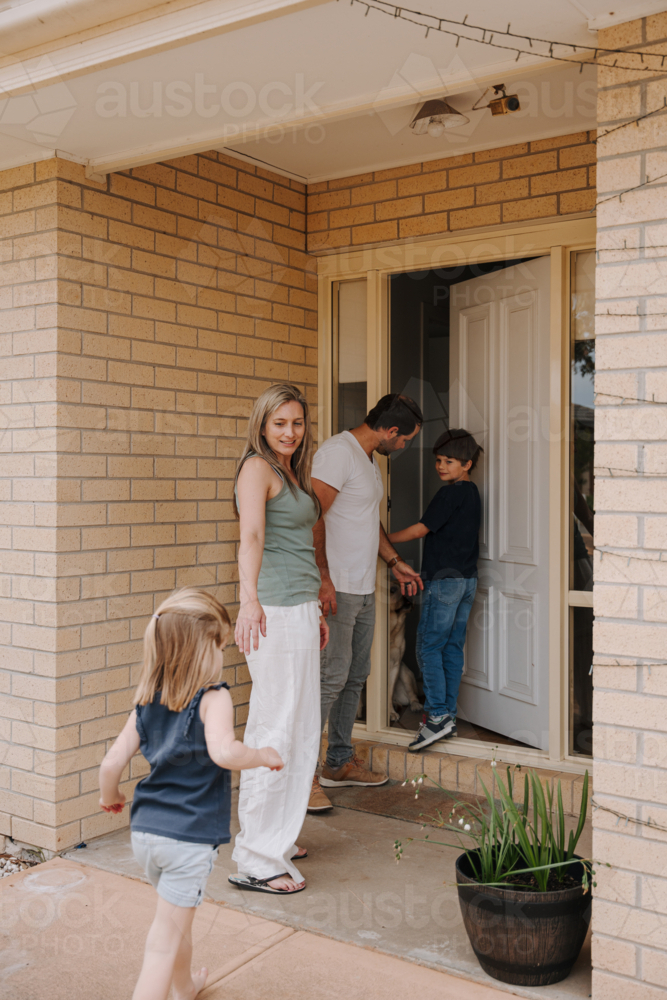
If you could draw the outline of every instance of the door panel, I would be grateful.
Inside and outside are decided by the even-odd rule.
[[[492,310],[490,304],[460,309],[458,334],[450,316],[450,339],[451,346],[450,371],[452,382],[450,390],[451,409],[450,426],[465,426],[484,449],[475,473],[475,479],[482,501],[482,519],[480,531],[480,557],[490,558],[492,549],[490,535],[489,508],[490,504],[489,487],[491,458],[487,444],[491,405],[490,392],[490,371],[493,364],[493,347],[491,338]]]
[[[489,653],[489,610],[494,598],[494,588],[478,587],[475,600],[469,620],[468,639],[466,650],[466,683],[491,691],[493,690],[492,659]]]
[[[536,376],[534,347],[532,334],[536,327],[537,291],[521,293],[521,300],[529,299],[525,305],[517,304],[514,297],[498,302],[499,372],[499,406],[498,410],[500,502],[499,521],[500,559],[533,564],[533,469],[531,440],[534,380]]]
[[[549,520],[548,441],[542,440],[540,413],[548,404],[549,291],[550,259],[546,256],[459,284],[451,301],[451,425],[466,427],[486,449],[473,476],[482,496],[483,512],[480,536],[479,585],[469,622],[465,670],[459,700],[459,715],[473,723],[540,749],[548,749],[549,715],[548,690],[548,530]]]

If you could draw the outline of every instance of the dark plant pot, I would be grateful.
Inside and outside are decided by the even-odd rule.
[[[465,927],[475,954],[484,971],[493,978],[511,984],[525,986],[539,986],[557,983],[568,976],[584,943],[591,917],[591,890],[584,894],[583,886],[541,893],[486,886],[475,881],[468,857],[464,853],[456,860],[456,872],[459,900]],[[583,878],[583,865],[578,859],[567,871],[576,880]]]

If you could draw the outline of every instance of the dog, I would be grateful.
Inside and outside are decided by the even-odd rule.
[[[418,695],[415,675],[403,661],[406,643],[405,634],[405,625],[407,616],[412,610],[412,602],[401,593],[400,586],[393,581],[390,586],[390,625],[388,690],[391,721],[398,721],[400,716],[397,708],[409,706],[413,712],[420,712],[422,708]]]
[[[411,601],[402,594],[398,583],[392,582],[390,588],[390,625],[388,691],[390,707],[390,721],[397,721],[401,714],[395,709],[409,706],[415,712],[421,712],[422,708],[418,695],[415,675],[406,664],[402,662],[406,644],[405,633],[405,621],[413,606]],[[363,719],[366,705],[366,691],[364,686],[361,693],[356,719]]]

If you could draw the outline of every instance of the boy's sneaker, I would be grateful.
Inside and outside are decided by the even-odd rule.
[[[456,719],[454,719],[454,724],[451,730],[446,734],[445,739],[449,739],[457,736],[457,728]]]
[[[457,725],[451,715],[447,714],[439,721],[434,721],[430,718],[420,726],[416,739],[410,743],[408,749],[413,752],[417,752],[436,741],[447,737]]]

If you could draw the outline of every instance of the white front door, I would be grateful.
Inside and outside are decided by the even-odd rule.
[[[450,426],[466,427],[485,448],[474,477],[483,498],[478,590],[469,621],[465,671],[459,697],[459,717],[528,745],[547,750],[549,729],[548,640],[548,548],[549,502],[558,502],[558,497],[550,498],[548,468],[550,257],[543,257],[451,286],[451,395]]]

